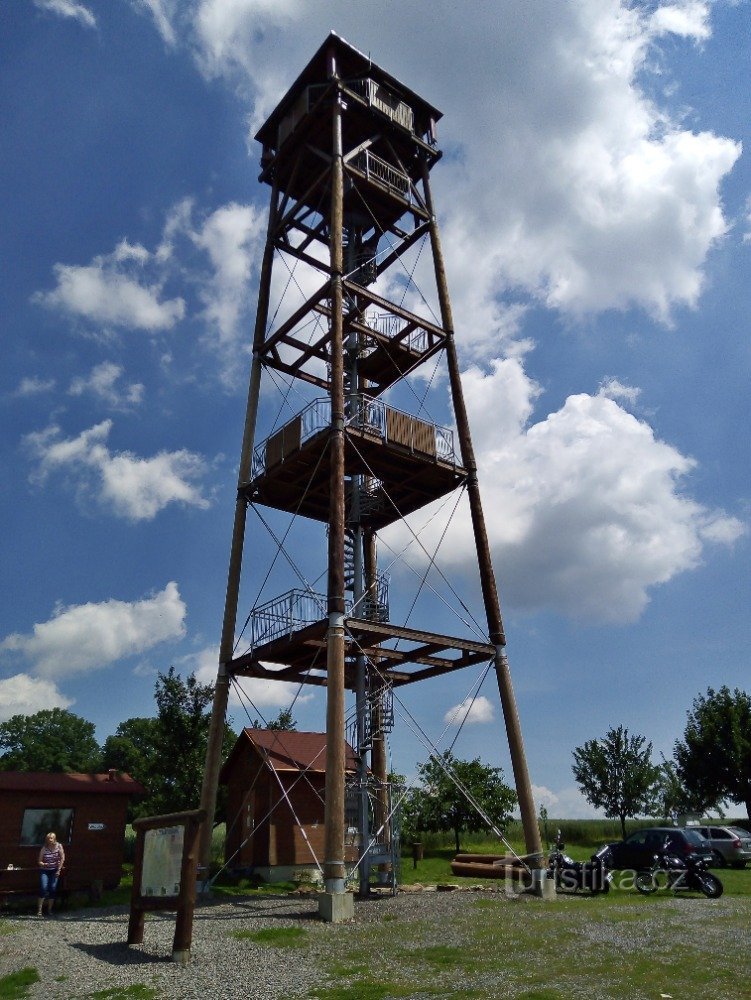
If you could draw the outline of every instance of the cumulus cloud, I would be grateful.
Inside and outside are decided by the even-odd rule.
[[[649,589],[699,565],[706,543],[733,544],[746,530],[742,522],[724,512],[709,510],[685,494],[685,482],[696,463],[656,437],[651,427],[603,393],[571,395],[557,411],[534,423],[530,415],[539,389],[523,372],[517,358],[494,362],[490,374],[475,367],[464,374],[465,393],[476,446],[489,539],[497,565],[503,566],[504,600],[512,606],[525,610],[552,609],[577,618],[601,622],[633,622],[647,605]],[[467,510],[441,544],[441,565],[450,570],[474,572],[474,545]],[[423,537],[428,550],[436,541],[441,528],[432,523]],[[405,529],[397,526],[390,530],[401,547]],[[498,419],[492,422],[484,418],[491,406]]]
[[[77,376],[71,382],[67,393],[73,396],[91,395],[115,409],[125,409],[143,402],[144,386],[140,383],[132,383],[120,387],[119,383],[124,371],[123,366],[110,362],[104,362],[94,366],[88,376]]]
[[[75,438],[64,438],[58,425],[51,425],[44,430],[27,435],[22,441],[31,458],[38,462],[31,481],[42,485],[53,472],[67,471],[83,496],[92,495],[116,515],[132,521],[151,520],[171,502],[206,509],[210,502],[202,494],[198,482],[206,472],[206,461],[199,455],[184,449],[171,452],[163,451],[150,458],[141,458],[130,452],[111,452],[106,443],[113,425],[111,420],[106,420],[82,432]]]
[[[75,0],[34,0],[34,4],[38,8],[55,14],[62,17],[75,19],[85,27],[96,28],[97,22],[95,17],[89,8]]]
[[[479,696],[473,700],[468,698],[448,710],[444,716],[444,722],[448,725],[457,726],[474,723],[479,724],[492,722],[495,717],[493,705],[486,696]]]
[[[591,806],[576,786],[570,786],[554,791],[544,786],[532,785],[532,791],[534,800],[538,808],[545,807],[551,819],[571,819],[604,818],[603,812]],[[549,831],[551,837],[555,831]]]
[[[89,265],[54,264],[56,287],[50,291],[35,293],[34,301],[51,309],[58,309],[94,324],[152,331],[170,329],[185,316],[185,302],[181,297],[163,298],[163,279],[149,282],[145,271],[153,257],[146,248],[122,240],[111,254],[97,255]]]
[[[169,582],[163,590],[138,601],[129,602],[113,599],[98,604],[90,603],[74,606],[59,606],[48,621],[34,625],[32,632],[27,634],[12,633],[0,642],[0,653],[19,655],[30,664],[35,675],[47,680],[66,677],[104,667],[125,657],[141,653],[164,641],[180,639],[184,636],[186,608],[175,582]]]
[[[64,696],[51,681],[22,673],[0,680],[0,724],[15,715],[31,715],[43,710],[57,708],[66,709],[74,702]]]
[[[237,677],[230,688],[229,707],[241,710],[244,716],[247,710],[253,717],[266,714],[264,709],[289,708],[295,698],[295,704],[304,704],[314,697],[309,688],[300,691],[300,685],[295,683],[256,678]],[[181,668],[195,673],[198,680],[204,684],[215,684],[218,662],[218,647],[210,646],[179,660]],[[241,725],[250,724],[246,716]],[[274,667],[270,663],[266,667]]]
[[[292,0],[194,0],[178,14],[159,6],[174,35],[190,46],[207,78],[222,76],[246,89],[254,126],[264,120],[309,57],[314,43],[332,25],[445,111],[442,136],[451,155],[436,173],[437,205],[442,206],[449,274],[466,273],[467,280],[456,282],[458,326],[478,350],[497,357],[503,339],[506,304],[499,304],[499,295],[526,295],[571,316],[637,305],[667,324],[678,306],[695,306],[703,287],[706,256],[727,231],[719,187],[741,153],[740,144],[708,131],[690,131],[650,98],[642,83],[657,64],[653,57],[666,37],[701,44],[711,33],[710,4],[701,0],[678,0],[643,6],[619,0],[540,0],[533,7],[510,0],[474,7],[470,18],[463,7],[445,0],[432,5],[430,18],[423,3],[404,6],[398,18],[368,19],[358,5],[336,0],[325,7]],[[442,50],[455,72],[436,78],[433,52]],[[465,253],[469,233],[473,254]]]
[[[43,379],[37,376],[23,377],[13,395],[18,398],[30,397],[45,394],[55,388],[57,382],[53,379]]]

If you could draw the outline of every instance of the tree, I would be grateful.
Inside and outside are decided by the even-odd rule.
[[[297,731],[297,723],[292,714],[291,709],[282,709],[276,718],[266,723],[258,719],[253,720],[250,728],[265,729],[272,731]]]
[[[661,816],[669,818],[679,814],[694,813],[703,814],[708,807],[686,787],[674,762],[667,760],[663,757],[658,792],[658,802]]]
[[[127,771],[148,789],[148,797],[135,805],[136,815],[155,815],[198,807],[203,774],[213,692],[213,685],[200,684],[193,673],[184,680],[171,666],[166,674],[159,673],[155,687],[155,698],[158,710],[156,718],[132,718],[121,724],[114,735],[105,742],[104,753],[105,766]],[[237,738],[230,727],[225,725],[223,750],[226,757]],[[223,813],[224,801],[219,796],[218,815]]]
[[[460,836],[462,832],[475,832],[487,828],[487,821],[451,777],[455,777],[459,785],[466,789],[485,815],[502,830],[511,818],[511,811],[517,801],[515,791],[503,782],[503,770],[483,764],[479,757],[469,761],[454,758],[450,751],[445,751],[441,756],[432,758],[421,767],[423,786],[415,790],[406,805],[405,826],[413,831],[454,831],[457,854],[460,849]]]
[[[0,725],[0,770],[63,772],[97,772],[101,767],[101,750],[95,738],[95,726],[81,717],[62,708],[54,708],[40,711],[31,715],[16,715]]]
[[[718,692],[709,687],[706,696],[697,696],[689,713],[683,739],[675,742],[674,755],[678,774],[684,785],[701,805],[703,811],[716,807],[725,799],[744,805],[751,820],[751,696],[744,691],[723,686]]]
[[[573,751],[574,763],[572,770],[575,778],[588,802],[596,808],[602,808],[608,818],[618,818],[621,824],[622,836],[626,835],[625,818],[652,813],[656,806],[660,777],[660,768],[651,763],[652,747],[643,736],[629,736],[628,730],[620,726],[616,729],[610,729],[603,739],[588,741]]]

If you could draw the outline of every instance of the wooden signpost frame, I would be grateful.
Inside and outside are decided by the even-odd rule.
[[[168,911],[173,910],[177,912],[172,954],[172,961],[185,965],[190,959],[193,920],[196,898],[196,879],[201,828],[207,814],[203,809],[182,812],[138,819],[133,822],[133,827],[137,835],[127,944],[143,944],[145,915],[149,911]],[[172,828],[178,826],[184,827],[183,848],[178,894],[168,895],[144,895],[141,886],[144,863],[144,851],[147,831]]]

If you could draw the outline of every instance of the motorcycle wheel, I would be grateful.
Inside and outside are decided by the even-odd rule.
[[[715,876],[707,871],[697,876],[697,880],[699,889],[707,898],[718,898],[723,894],[724,888],[722,882]]]
[[[641,871],[636,874],[634,881],[634,887],[641,895],[650,895],[657,891],[658,886],[652,871]]]

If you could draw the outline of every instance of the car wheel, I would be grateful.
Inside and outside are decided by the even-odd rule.
[[[719,851],[715,850],[711,853],[713,853],[713,859],[711,863],[711,867],[725,868],[727,864],[726,860],[722,854]]]

